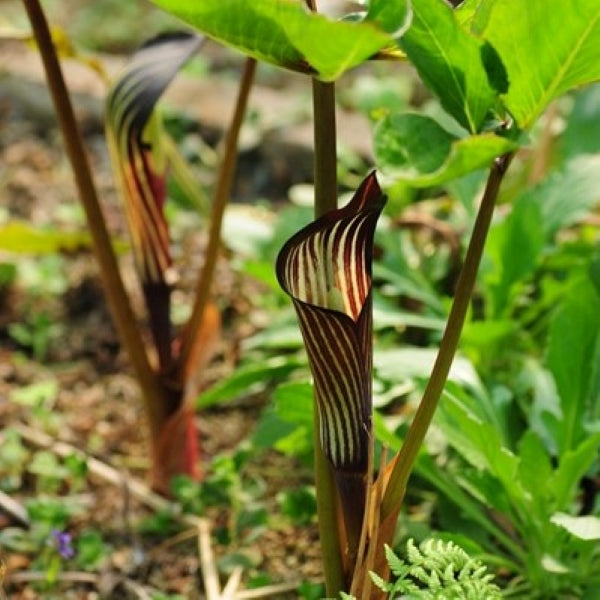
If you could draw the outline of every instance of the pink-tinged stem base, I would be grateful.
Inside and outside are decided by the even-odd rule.
[[[186,475],[195,480],[200,480],[202,473],[200,467],[200,448],[194,412],[191,407],[184,405],[171,416],[164,424],[152,444],[153,451],[152,468],[150,476],[152,488],[163,495],[170,495],[171,491],[170,486],[172,479],[177,475]]]

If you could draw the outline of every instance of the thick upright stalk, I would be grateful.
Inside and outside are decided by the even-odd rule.
[[[513,155],[507,154],[495,160],[492,165],[458,282],[454,299],[433,369],[422,399],[399,453],[395,458],[381,508],[381,521],[397,511],[403,499],[409,476],[432,419],[442,393],[454,358],[474,287],[478,270],[500,185]]]
[[[327,597],[336,598],[345,588],[345,579],[339,531],[341,519],[337,494],[331,466],[322,449],[319,431],[319,413],[315,398],[314,403],[314,424],[315,474],[317,497],[318,520]],[[313,78],[312,86],[313,97],[314,155],[314,186],[315,192],[314,213],[315,219],[337,207],[337,159],[335,113],[335,89],[333,83],[325,83]]]
[[[198,279],[193,309],[186,330],[179,359],[179,374],[184,373],[197,340],[196,336],[200,332],[206,306],[207,306],[221,242],[221,230],[224,213],[229,200],[236,163],[238,138],[244,117],[256,67],[256,59],[248,58],[245,63],[231,124],[225,138],[222,160],[219,171],[211,210],[209,234],[204,264]]]
[[[313,78],[312,88],[313,92],[314,144],[314,176],[315,198],[315,217],[317,218],[329,211],[337,208],[337,160],[335,106],[335,84],[322,82]]]
[[[314,399],[314,433],[315,480],[317,495],[318,522],[327,597],[336,598],[345,588],[345,580],[339,532],[340,523],[339,506],[332,469],[323,451],[319,434],[320,428],[319,412],[316,399]],[[335,88],[333,83],[326,83],[312,79],[314,144],[314,186],[315,192],[314,211],[315,219],[337,207],[337,157],[335,107]],[[317,11],[316,0],[307,0],[308,7],[313,11]]]
[[[338,514],[339,506],[332,469],[323,451],[319,434],[320,422],[319,413],[315,398],[313,407],[314,421],[313,439],[314,443],[315,479],[318,524],[326,591],[327,598],[339,598],[339,592],[345,590],[345,579],[340,542],[339,529],[342,516]]]
[[[139,382],[152,434],[156,434],[164,418],[167,404],[164,400],[165,392],[149,362],[135,316],[123,283],[94,185],[86,153],[77,125],[72,106],[45,16],[38,0],[23,0],[43,62],[56,113],[74,175],[79,196],[84,208],[93,243],[94,252],[100,268],[100,274],[110,310]]]

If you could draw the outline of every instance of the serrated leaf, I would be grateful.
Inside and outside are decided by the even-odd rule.
[[[416,68],[425,83],[439,99],[444,109],[469,131],[474,132],[480,131],[498,100],[498,88],[504,88],[504,69],[493,49],[484,42],[471,35],[460,26],[449,4],[439,0],[421,0],[412,3],[413,15],[411,25],[400,41],[400,45]],[[491,80],[487,71],[494,73],[496,78]]]
[[[227,0],[204,0],[200,2],[191,2],[184,0],[153,0],[157,5],[178,17],[217,41],[235,48],[252,57],[286,68],[315,75],[324,80],[334,80],[346,70],[358,65],[394,42],[391,36],[367,21],[355,22],[332,21],[321,15],[308,12],[303,3],[289,0]]]
[[[521,128],[528,129],[553,99],[576,87],[600,79],[600,3],[596,0],[577,0],[567,3],[561,0],[503,0],[493,5],[483,36],[490,42],[499,54],[506,69],[510,83],[510,87],[504,97],[505,104]]]
[[[514,142],[490,133],[479,134],[463,138],[458,138],[444,129],[435,120],[423,115],[406,113],[386,116],[377,126],[374,137],[375,156],[381,169],[416,187],[427,187],[443,183],[479,169],[487,168],[495,158],[510,151],[517,146]]]

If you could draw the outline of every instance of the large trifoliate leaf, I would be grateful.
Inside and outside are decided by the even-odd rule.
[[[491,6],[483,34],[499,54],[508,73],[509,87],[504,97],[505,104],[521,128],[529,128],[552,100],[571,89],[600,79],[600,2],[596,0],[574,0],[568,3],[561,0],[500,0]]]
[[[438,185],[476,170],[488,167],[493,159],[516,148],[515,142],[489,133],[474,135],[463,138],[458,138],[440,126],[435,120],[423,115],[406,113],[386,116],[379,124],[375,132],[374,143],[378,166],[384,171],[417,187],[424,187]]]
[[[186,0],[152,0],[158,5],[219,42],[233,47],[252,57],[289,69],[312,74],[324,80],[334,80],[346,70],[361,63],[382,49],[393,44],[391,35],[382,30],[372,21],[367,20],[354,22],[332,21],[321,15],[312,13],[298,0],[205,0],[193,2]],[[394,0],[394,6],[406,4],[406,0]],[[392,21],[386,13],[384,21],[387,25]]]
[[[413,16],[411,25],[400,41],[400,45],[416,68],[425,83],[439,99],[445,110],[470,132],[479,132],[498,101],[498,93],[506,90],[505,72],[497,55],[491,46],[467,32],[459,23],[450,6],[442,0],[418,0],[412,4]]]

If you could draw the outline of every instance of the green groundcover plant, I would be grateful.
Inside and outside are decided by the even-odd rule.
[[[598,443],[585,419],[596,414],[596,366],[589,367],[589,356],[597,356],[597,339],[591,338],[598,292],[593,274],[574,286],[579,303],[565,304],[550,326],[552,339],[568,339],[579,350],[566,356],[552,341],[545,361],[556,386],[553,408],[532,414],[536,428],[507,444],[486,420],[496,415],[488,407],[446,390],[440,424],[457,453],[456,462],[474,468],[463,475],[440,473],[437,463],[423,466],[419,453],[445,387],[467,314],[500,187],[516,153],[528,144],[529,136],[549,104],[567,92],[600,79],[600,7],[595,0],[578,0],[567,5],[556,0],[466,0],[456,9],[442,0],[372,0],[362,9],[335,21],[319,13],[317,3],[287,0],[223,1],[155,0],[157,4],[209,37],[248,54],[236,115],[227,144],[211,222],[215,246],[208,247],[206,273],[187,336],[200,332],[206,308],[222,210],[232,172],[234,144],[256,59],[302,73],[312,79],[315,132],[315,220],[299,230],[284,245],[276,260],[277,279],[296,309],[314,383],[314,447],[318,513],[327,595],[334,598],[344,591],[358,598],[378,598],[388,588],[373,586],[370,572],[376,572],[380,585],[397,563],[383,548],[391,544],[411,473],[417,465],[418,472],[465,509],[474,498],[487,501],[498,514],[510,513],[526,541],[569,536],[573,554],[592,565],[598,558],[590,544],[596,521],[581,521],[569,512],[579,480],[591,467],[591,455]],[[437,353],[413,419],[402,432],[400,445],[388,436],[396,455],[376,454],[374,443],[377,420],[373,416],[373,243],[377,221],[387,201],[374,172],[367,175],[346,207],[337,208],[337,163],[335,125],[335,80],[352,68],[372,59],[408,61],[440,106],[436,114],[388,111],[375,127],[376,162],[391,180],[419,188],[446,185],[482,169],[489,170]],[[132,326],[108,241],[99,228],[89,170],[82,162],[72,117],[61,108],[60,75],[37,1],[25,0],[49,76],[82,195],[90,212],[90,224],[105,278],[106,290],[143,389],[151,425],[165,424],[165,384],[172,346],[153,336],[164,367],[154,371]],[[511,264],[497,263],[490,281],[490,312],[498,323],[519,290],[513,287],[537,255],[534,251],[561,224],[554,214],[523,200],[511,216],[497,247],[518,242],[523,247],[524,265],[516,257]],[[146,155],[146,124],[117,120],[114,145],[129,164],[144,164],[147,187],[142,194],[139,175],[133,190],[160,210],[154,173],[161,165]],[[149,247],[157,261],[149,266],[146,250],[138,261],[144,283],[155,285],[168,258],[159,254],[164,238],[146,243],[147,227],[131,227],[141,247]],[[531,556],[487,514],[488,528],[521,563]],[[542,591],[544,574],[572,568],[542,555],[542,569],[531,581]],[[540,496],[532,497],[530,481],[545,474],[547,481]],[[193,342],[183,336],[183,357],[193,356]],[[566,325],[575,313],[582,319],[572,330]],[[529,231],[529,218],[538,216],[538,230]],[[578,387],[571,389],[572,372],[577,372]],[[137,204],[133,221],[144,214]],[[534,513],[531,504],[548,503]],[[160,215],[152,232],[161,231]],[[542,524],[529,515],[543,516]]]

